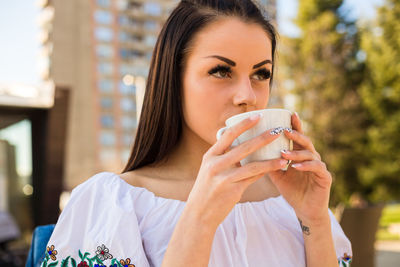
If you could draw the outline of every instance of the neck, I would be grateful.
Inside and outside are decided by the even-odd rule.
[[[195,180],[201,165],[203,156],[211,146],[211,145],[197,135],[193,132],[184,124],[183,127],[182,138],[176,146],[168,156],[165,162],[159,164],[156,168],[160,168],[165,174],[172,175],[173,179],[182,180]]]
[[[149,177],[159,177],[160,173],[162,179],[174,180],[184,182],[189,182],[192,186],[196,179],[202,162],[203,156],[211,146],[211,145],[194,133],[184,124],[183,129],[182,137],[180,141],[168,156],[167,160],[154,166],[156,169],[156,173],[152,173]],[[247,188],[245,193],[242,197],[242,201],[260,201],[270,197],[275,197],[279,195],[279,192],[269,178],[267,174],[264,177],[258,180]]]

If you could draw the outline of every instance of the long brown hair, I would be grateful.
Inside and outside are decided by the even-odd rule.
[[[276,33],[273,26],[266,17],[262,8],[250,0],[182,0],[173,11],[164,25],[158,37],[152,57],[141,114],[133,147],[128,161],[122,173],[136,169],[149,164],[155,164],[164,160],[181,138],[183,119],[181,88],[182,84],[182,71],[188,48],[193,37],[204,27],[222,17],[236,17],[245,22],[257,23],[263,28],[271,40],[272,48],[272,59],[274,63],[276,46]],[[272,66],[271,84],[272,82],[274,68]]]

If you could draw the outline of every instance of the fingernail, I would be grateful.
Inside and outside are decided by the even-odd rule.
[[[285,128],[284,130],[290,133],[292,133],[294,131],[290,128]]]
[[[291,154],[291,152],[287,150],[281,150],[282,153],[287,154]]]
[[[253,121],[257,120],[257,119],[262,117],[264,115],[261,113],[256,113],[258,114],[254,114],[250,116],[250,120],[254,120]]]
[[[297,168],[302,166],[302,164],[300,163],[296,163],[298,164],[294,164],[290,165],[294,168]]]
[[[282,133],[284,129],[283,127],[279,127],[272,129],[270,132],[271,135],[278,135]]]

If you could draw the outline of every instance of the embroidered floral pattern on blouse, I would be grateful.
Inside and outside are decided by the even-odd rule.
[[[69,256],[65,258],[61,261],[56,261],[57,250],[55,250],[54,244],[47,248],[44,260],[41,265],[41,267],[54,267],[58,266],[65,267],[108,267],[135,267],[130,258],[117,260],[109,253],[109,249],[103,244],[97,247],[93,257],[90,257],[90,252],[85,252],[84,254],[78,249],[79,257],[79,261]],[[105,261],[112,261],[106,264]]]
[[[109,252],[109,250],[103,243],[102,246],[98,246],[97,249],[98,250],[94,253],[96,253],[98,258],[103,261],[107,259],[112,259],[113,257]]]
[[[89,266],[86,261],[82,261],[82,262],[78,264],[78,267],[89,267]]]
[[[130,264],[130,260],[131,262],[130,258],[128,258],[124,261],[125,260],[120,260],[120,263],[125,267],[135,267],[135,266],[134,264]]]
[[[57,251],[55,249],[54,245],[51,245],[51,247],[47,246],[47,253],[52,260],[55,261],[56,259]]]
[[[346,252],[338,261],[340,267],[350,267],[351,262],[352,260],[352,256],[347,254]]]

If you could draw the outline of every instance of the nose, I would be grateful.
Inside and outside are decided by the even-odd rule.
[[[250,80],[249,77],[246,77],[241,80],[236,86],[235,94],[233,99],[235,105],[240,106],[244,105],[247,106],[255,106],[256,104],[256,95],[254,91]]]

